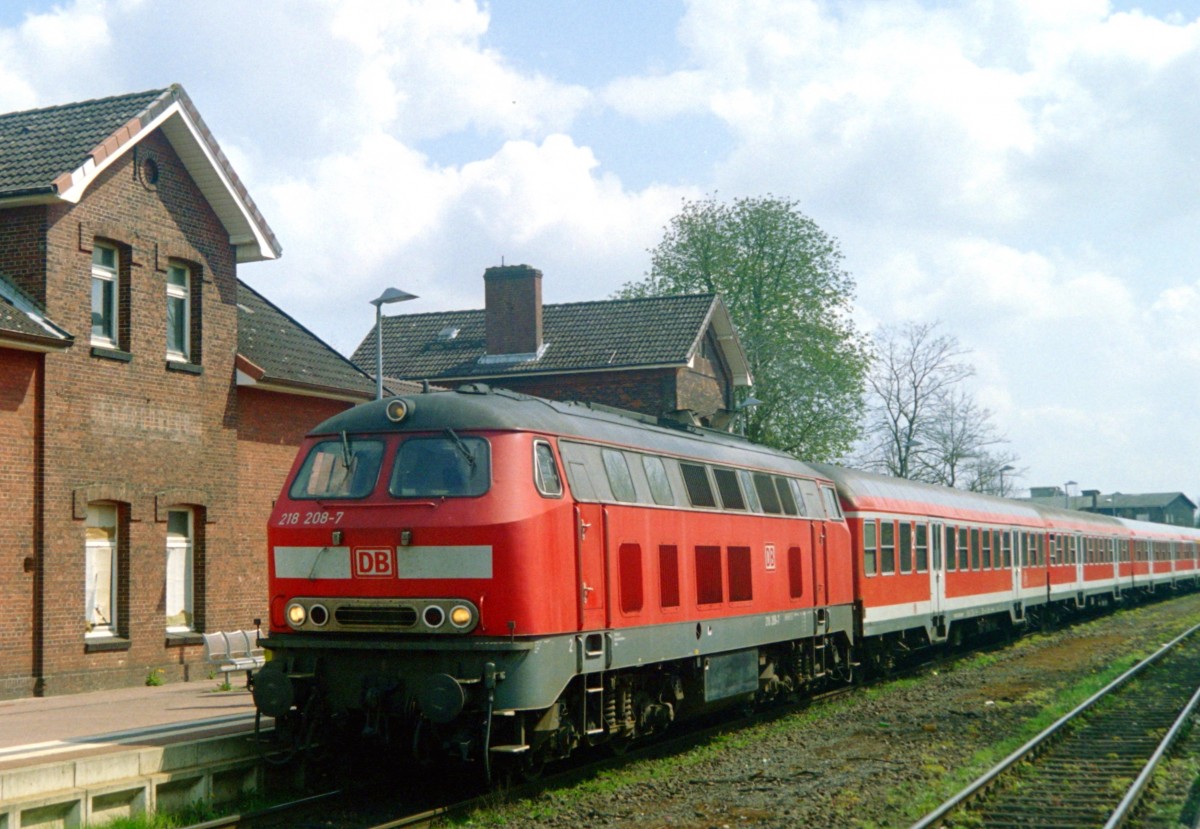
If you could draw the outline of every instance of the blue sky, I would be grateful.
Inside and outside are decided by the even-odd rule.
[[[282,260],[243,267],[241,276],[345,354],[351,352],[373,322],[369,300],[390,284],[419,295],[403,312],[481,307],[483,269],[504,259],[542,268],[547,302],[600,299],[644,273],[663,226],[689,197],[777,195],[793,199],[840,243],[857,286],[856,321],[868,333],[887,323],[939,321],[969,349],[977,371],[971,389],[1008,436],[1028,486],[1075,480],[1085,489],[1200,492],[1195,471],[1200,452],[1200,233],[1200,153],[1200,24],[1195,4],[1093,0],[678,0],[614,2],[426,0],[422,2],[79,0],[51,4],[14,1],[0,6],[0,112],[183,84],[284,245]]]

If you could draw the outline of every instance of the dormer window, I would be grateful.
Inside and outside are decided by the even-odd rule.
[[[461,329],[454,326],[447,326],[439,331],[436,338],[441,342],[448,342],[457,338]]]
[[[91,273],[92,277],[92,327],[91,340],[93,344],[116,349],[119,327],[119,260],[117,248],[97,242],[93,248]]]

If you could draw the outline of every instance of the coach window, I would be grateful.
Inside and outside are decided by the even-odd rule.
[[[946,533],[946,551],[945,555],[946,565],[946,570],[951,573],[957,569],[956,552],[956,528],[952,526],[948,526],[945,531]]]
[[[991,569],[993,564],[992,557],[992,532],[986,529],[982,531],[981,541],[982,563],[982,569]]]
[[[636,502],[637,498],[636,492],[624,454],[618,451],[604,448],[601,453],[603,463],[609,483],[615,499],[624,502]]]
[[[167,517],[165,607],[167,632],[185,632],[193,629],[193,546],[194,531],[193,510],[186,508],[177,508],[168,510]]]
[[[778,498],[784,513],[790,516],[796,516],[799,512],[793,491],[788,480],[783,478],[775,478],[774,481],[776,488]]]
[[[643,580],[641,546],[633,542],[619,545],[618,552],[619,586],[621,610],[626,614],[637,614],[643,609]]]
[[[753,599],[751,551],[750,547],[738,546],[727,548],[727,564],[729,576],[729,598],[730,602],[749,601]]]
[[[669,506],[674,505],[675,501],[669,478],[662,459],[654,456],[642,455],[642,463],[654,502],[659,505]]]
[[[873,576],[877,574],[878,549],[877,544],[877,527],[874,519],[863,520],[862,526],[864,561],[864,573],[868,576]]]
[[[685,463],[680,463],[680,468],[688,494],[691,505],[695,507],[708,508],[716,507],[716,499],[708,475],[706,467],[700,465]]]
[[[893,520],[880,521],[881,573],[885,575],[894,574],[895,570],[895,524]]]
[[[753,478],[754,487],[763,511],[770,514],[781,514],[783,510],[774,481],[768,474],[754,473]]]
[[[915,528],[915,542],[916,568],[918,572],[927,572],[928,568],[928,526],[924,523],[918,523]]]
[[[978,528],[970,528],[970,548],[971,554],[970,569],[977,571],[981,570],[980,541],[980,532]]]
[[[695,551],[696,579],[696,589],[697,603],[701,605],[722,603],[724,599],[724,592],[722,572],[721,550],[720,546],[696,546]]]
[[[1011,568],[1013,564],[1013,553],[1012,548],[1013,536],[1013,532],[1006,529],[1001,532],[1001,537],[1003,564],[1004,568]]]
[[[561,497],[563,493],[563,488],[556,461],[551,447],[546,441],[534,441],[535,465],[535,482],[538,490],[544,497]]]
[[[900,521],[899,526],[900,564],[900,569],[902,573],[911,573],[913,568],[912,533],[912,524],[908,521]]]
[[[663,609],[680,607],[679,563],[678,556],[678,549],[676,545],[659,545],[659,570],[660,604]]]
[[[960,527],[958,531],[958,562],[960,571],[965,571],[969,570],[970,560],[969,561],[970,549],[970,530],[965,527]]]

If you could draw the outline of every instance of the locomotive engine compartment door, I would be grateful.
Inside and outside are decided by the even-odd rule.
[[[575,506],[576,534],[576,557],[578,580],[578,624],[580,630],[591,630],[604,628],[607,624],[606,613],[606,513],[602,504],[580,503]]]

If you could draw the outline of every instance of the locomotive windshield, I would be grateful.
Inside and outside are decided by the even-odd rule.
[[[466,497],[482,495],[488,490],[490,483],[490,456],[488,442],[478,437],[461,437],[449,429],[439,437],[411,438],[403,442],[398,451],[389,486],[389,493],[396,497]]]
[[[383,442],[378,440],[349,439],[344,434],[339,438],[322,441],[313,447],[288,491],[292,499],[344,499],[365,497],[373,491],[378,475],[383,452]]]

